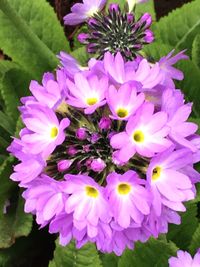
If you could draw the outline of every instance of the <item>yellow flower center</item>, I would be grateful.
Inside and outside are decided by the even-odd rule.
[[[121,118],[125,118],[128,114],[128,113],[127,109],[123,108],[118,108],[117,112],[116,112],[119,118],[120,117]]]
[[[57,137],[58,133],[58,128],[57,127],[53,127],[51,130],[50,135],[51,138],[53,138]]]
[[[91,186],[86,186],[85,188],[87,196],[94,198],[97,198],[99,194],[98,190],[95,188]]]
[[[143,132],[139,130],[137,131],[135,131],[133,135],[133,139],[134,141],[139,143],[144,142],[144,138],[145,140]]]
[[[91,98],[89,98],[86,100],[87,104],[91,106],[97,103],[98,101],[99,100],[95,97]]]
[[[159,179],[161,174],[162,169],[160,169],[162,168],[158,166],[154,168],[152,172],[152,180],[155,181]]]
[[[131,186],[127,183],[122,183],[120,184],[119,184],[117,189],[119,194],[121,195],[125,195],[129,194],[129,193],[131,190]]]

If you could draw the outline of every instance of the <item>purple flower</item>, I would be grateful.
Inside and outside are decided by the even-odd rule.
[[[158,155],[152,159],[148,168],[147,173],[147,180],[154,197],[153,204],[156,214],[159,215],[161,214],[161,210],[162,204],[168,207],[173,210],[178,211],[185,211],[185,206],[181,203],[195,198],[195,192],[192,184],[189,177],[180,171],[184,167],[190,164],[192,160],[192,153],[187,149],[180,149],[176,151],[173,151],[173,147]]]
[[[168,262],[169,263],[169,267],[196,267],[200,266],[200,251],[198,250],[193,259],[190,254],[187,252],[181,251],[183,250],[178,250],[177,253],[177,257],[171,257]]]
[[[163,57],[159,60],[159,64],[163,78],[162,79],[162,84],[163,84],[167,87],[175,88],[174,84],[173,79],[179,80],[183,80],[184,77],[182,71],[178,70],[172,66],[180,60],[185,59],[185,60],[189,58],[188,56],[184,54],[185,50],[184,50],[180,52],[176,55],[172,57],[174,50],[172,50],[167,56]]]
[[[49,225],[49,232],[52,233],[59,233],[59,243],[63,246],[64,246],[68,245],[71,240],[73,236],[73,231],[72,233],[73,227],[73,219],[72,214],[66,214],[65,211],[54,218]]]
[[[172,140],[173,140],[180,145],[184,147],[186,147],[190,149],[194,152],[196,151],[196,148],[187,138],[192,135],[196,132],[198,128],[197,124],[191,122],[187,122],[187,120],[192,110],[192,106],[191,104],[187,104],[181,106],[176,109],[178,110],[174,110],[174,115],[170,114],[171,116],[167,124],[170,128],[169,136],[170,136]],[[168,107],[169,108],[164,111],[171,113],[171,109]]]
[[[64,68],[63,69],[67,75],[68,76],[71,78],[73,78],[75,74],[79,72],[83,69],[75,58],[68,54],[62,51],[61,51],[59,55],[57,56],[59,59],[61,63]]]
[[[105,91],[107,90],[108,86],[108,81],[106,77],[100,78],[99,80],[97,76],[93,75],[87,78],[82,74],[77,73],[74,77],[74,79],[75,83],[74,83],[68,79],[67,81],[67,85],[70,93],[68,97],[67,103],[73,107],[84,108],[84,109],[85,114],[90,114],[94,112],[97,108],[102,106],[106,104],[105,95]]]
[[[154,114],[154,106],[150,103],[145,103],[141,109],[137,112],[136,116],[131,117],[128,121],[125,132],[121,132],[113,136],[110,141],[112,147],[119,150],[118,156],[119,160],[123,162],[127,162],[136,152],[140,155],[147,157],[151,157],[155,155],[155,153],[161,152],[168,148],[172,144],[169,140],[165,138],[169,132],[169,127],[166,127],[167,118],[167,114],[164,112],[158,112]]]
[[[30,90],[33,95],[37,101],[44,105],[48,106],[47,107],[55,109],[61,101],[61,97],[64,92],[66,89],[66,77],[63,71],[61,70],[57,70],[57,82],[55,79],[53,74],[49,73],[45,73],[42,80],[42,85],[41,85],[36,81],[31,81],[30,86]]]
[[[137,91],[135,86],[133,84],[129,85],[130,84],[126,84],[121,86],[118,90],[112,85],[109,87],[107,95],[107,102],[111,111],[113,115],[110,116],[111,118],[121,120],[128,120],[129,117],[135,113],[137,109],[141,106],[144,101],[144,95],[145,94],[141,93],[137,95]]]
[[[144,215],[148,215],[150,211],[149,202],[150,198],[148,193],[144,187],[143,188],[144,181],[139,178],[135,171],[128,171],[122,175],[118,174],[114,172],[108,175],[107,180],[106,192],[111,210],[113,214],[115,220],[121,227],[125,228],[129,227],[132,221],[140,225],[144,218]]]
[[[91,3],[91,0],[83,0],[83,3],[79,3],[72,6],[71,11],[72,13],[69,14],[64,17],[64,23],[67,25],[74,25],[79,24],[85,21],[89,18],[93,16],[97,13],[102,10],[106,2],[106,0],[93,0]]]
[[[107,52],[104,57],[104,66],[105,70],[117,84],[121,84],[132,81],[136,81],[141,83],[142,85],[143,90],[151,89],[152,88],[159,84],[162,78],[162,74],[161,74],[159,65],[157,62],[155,65],[151,65],[146,59],[141,60],[140,64],[139,65],[135,62],[129,62],[125,63],[120,53],[117,53],[115,57],[108,52]]]
[[[61,182],[56,181],[49,177],[43,174],[43,175],[33,182],[31,186],[23,193],[23,197],[24,197],[26,201],[25,204],[25,212],[31,212],[36,215],[36,220],[38,224],[45,225],[53,218],[58,215],[62,212],[64,211],[64,206],[67,198],[67,194],[62,191],[63,186]]]
[[[68,118],[62,119],[60,124],[55,114],[51,109],[37,105],[31,107],[22,115],[23,121],[27,128],[29,132],[22,136],[22,140],[26,145],[27,149],[30,149],[31,154],[39,154],[41,153],[44,158],[48,157],[52,153],[56,146],[62,144],[65,138],[64,129],[69,126],[70,122]]]
[[[32,181],[40,175],[46,164],[39,156],[37,157],[31,157],[25,156],[23,161],[14,167],[14,173],[9,177],[14,181],[20,182],[20,186],[26,187],[27,186],[26,184]]]
[[[64,191],[68,194],[71,194],[66,202],[65,209],[67,213],[73,213],[73,220],[74,225],[78,230],[82,230],[87,226],[87,232],[89,237],[93,238],[93,237],[97,236],[98,232],[98,225],[99,221],[107,223],[110,221],[111,217],[109,213],[108,205],[103,193],[103,188],[100,187],[91,177],[83,175],[72,175],[68,174],[70,175],[65,175],[66,181],[65,187]]]

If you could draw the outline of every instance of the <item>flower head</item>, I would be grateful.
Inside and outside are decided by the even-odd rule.
[[[27,128],[27,133],[22,136],[22,140],[27,148],[27,149],[31,149],[32,154],[37,154],[41,153],[44,158],[48,157],[53,151],[57,145],[61,144],[64,140],[65,136],[64,129],[69,126],[70,122],[68,118],[66,118],[59,122],[55,114],[51,109],[37,105],[31,106],[23,113],[22,117],[25,124]]]
[[[126,85],[121,86],[118,90],[113,86],[111,85],[108,90],[107,97],[107,102],[111,110],[113,115],[112,114],[111,118],[121,120],[127,120],[130,116],[134,114],[139,107],[141,106],[144,101],[145,97],[143,93],[141,93],[137,95],[137,91],[134,85],[124,84]]]
[[[21,161],[15,166],[11,179],[18,182],[20,187],[24,187],[25,211],[36,215],[36,221],[43,227],[49,224],[49,233],[59,233],[60,244],[66,246],[73,238],[78,249],[88,242],[95,243],[98,249],[103,252],[121,255],[126,248],[133,249],[136,241],[146,242],[151,236],[157,238],[160,233],[167,233],[169,223],[180,224],[181,218],[177,212],[186,210],[183,203],[196,197],[195,183],[200,182],[200,175],[194,168],[194,164],[200,161],[200,137],[196,133],[197,125],[188,121],[193,105],[185,103],[184,97],[181,91],[167,85],[169,80],[173,80],[174,75],[167,71],[163,71],[162,61],[152,64],[139,55],[128,61],[124,54],[106,52],[103,59],[91,59],[85,69],[81,68],[76,60],[66,54],[60,53],[60,58],[62,65],[56,72],[56,78],[53,74],[45,73],[41,85],[32,80],[30,88],[33,95],[20,99],[23,105],[19,108],[24,127],[19,133],[19,137],[14,139],[8,150]],[[145,14],[140,18],[139,22],[135,22],[132,14],[127,14],[126,19],[135,26],[147,31],[151,21],[150,15]],[[109,14],[118,16],[120,12],[118,5],[114,4],[110,6]],[[168,69],[178,59],[169,57],[165,63]],[[177,58],[183,58],[182,54]]]
[[[76,74],[74,77],[75,84],[69,80],[67,80],[67,83],[70,94],[69,93],[67,103],[72,106],[80,108],[84,108],[84,110],[86,114],[90,114],[94,112],[98,107],[105,105],[106,101],[105,100],[105,92],[108,86],[108,82],[106,77],[104,77],[100,79],[98,79],[98,77],[93,75],[87,78],[82,74]]]
[[[107,185],[106,190],[109,204],[115,220],[120,226],[124,228],[128,228],[132,222],[139,224],[143,221],[144,215],[148,215],[150,211],[149,203],[150,197],[147,192],[143,186],[143,181],[138,178],[137,174],[133,171],[128,171],[122,175],[115,173],[111,173],[107,178]]]
[[[150,14],[145,14],[145,16],[141,16],[138,21],[133,14],[127,13],[122,12],[117,4],[110,4],[108,14],[98,12],[89,20],[88,25],[88,31],[87,35],[84,35],[84,38],[80,38],[78,39],[87,45],[87,49],[89,53],[98,53],[100,58],[103,58],[104,54],[108,51],[114,55],[119,51],[127,61],[135,58],[144,45],[152,42],[154,38],[152,31],[149,28],[151,24],[151,18]],[[80,37],[83,37],[82,33]]]
[[[182,168],[190,164],[192,160],[192,153],[187,149],[181,149],[173,152],[173,147],[168,150],[162,153],[157,156],[151,161],[147,172],[147,176],[148,182],[153,193],[154,197],[153,205],[156,213],[160,216],[161,210],[161,205],[164,205],[176,211],[185,211],[185,207],[183,206],[182,202],[187,201],[194,198],[195,193],[190,178],[181,171]]]
[[[163,112],[158,112],[154,115],[154,108],[152,104],[148,103],[149,104],[144,104],[142,108],[137,112],[137,114],[129,119],[126,126],[126,131],[119,133],[111,137],[111,146],[116,149],[119,149],[118,158],[123,162],[128,161],[136,152],[142,156],[147,157],[151,157],[155,155],[155,153],[162,152],[172,144],[171,141],[166,138],[169,132],[169,128],[166,126],[167,118],[167,114]]]
[[[87,227],[88,236],[92,238],[98,234],[98,225],[99,221],[106,222],[108,223],[110,221],[111,217],[107,211],[108,210],[107,205],[108,205],[105,198],[104,199],[103,190],[98,184],[94,182],[92,178],[82,175],[66,175],[65,177],[66,179],[65,192],[70,195],[65,205],[65,209],[67,213],[73,213],[74,224],[77,229],[82,230]]]

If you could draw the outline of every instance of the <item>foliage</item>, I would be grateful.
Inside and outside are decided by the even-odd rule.
[[[42,72],[53,71],[58,63],[56,56],[60,51],[70,52],[70,47],[61,25],[52,7],[44,0],[0,0],[0,48],[10,60],[0,60],[0,192],[0,266],[5,267],[23,267],[27,266],[27,259],[31,250],[31,259],[39,254],[40,241],[34,241],[32,229],[32,216],[23,212],[23,200],[15,184],[9,178],[15,160],[5,151],[11,140],[10,136],[17,135],[22,126],[19,116],[18,107],[21,97],[28,94],[28,87],[31,79],[41,80]],[[73,242],[65,247],[60,246],[57,241],[53,259],[49,262],[49,267],[70,267],[74,266],[81,267],[127,267],[132,266],[139,267],[168,266],[167,261],[170,256],[175,255],[178,248],[188,250],[194,254],[200,243],[200,231],[198,203],[199,203],[199,192],[196,200],[187,204],[187,212],[182,214],[182,224],[178,226],[172,224],[167,235],[157,240],[151,239],[146,243],[137,243],[133,251],[128,250],[120,257],[110,254],[106,255],[98,253],[93,244],[88,244],[77,251]],[[152,28],[157,39],[153,44],[146,46],[143,52],[151,59],[157,60],[175,48],[177,52],[187,48],[186,53],[190,56],[190,60],[181,62],[176,66],[184,72],[185,79],[177,83],[177,87],[182,89],[189,101],[193,102],[194,112],[192,121],[200,122],[200,107],[199,103],[200,95],[200,13],[199,0],[195,0],[176,10],[154,23]],[[83,66],[89,58],[84,48],[76,42],[75,49],[72,54]],[[155,20],[156,16],[153,1],[136,6],[136,17],[145,12],[150,12]],[[126,0],[109,1],[107,2],[117,2],[122,6]],[[22,259],[27,252],[27,258],[23,260]]]

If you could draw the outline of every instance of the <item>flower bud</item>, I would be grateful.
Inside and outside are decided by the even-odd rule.
[[[67,170],[71,166],[72,162],[71,160],[62,160],[58,162],[57,167],[57,168],[59,172],[63,172]]]
[[[114,9],[116,13],[117,12],[119,11],[119,5],[114,3],[113,3],[109,5],[109,10],[111,13]]]
[[[92,160],[90,167],[94,172],[99,172],[103,171],[106,166],[105,162],[101,159],[99,158],[97,159]]]
[[[147,43],[151,43],[154,39],[154,35],[152,31],[147,29],[148,30],[145,30],[144,34],[145,32],[144,41]]]
[[[79,42],[83,44],[87,43],[87,39],[89,36],[89,35],[85,33],[82,33],[78,34],[77,38]]]
[[[110,118],[108,117],[102,117],[98,125],[101,130],[107,130],[111,127],[111,123],[112,123]]]
[[[139,21],[142,25],[145,21],[145,29],[148,28],[149,28],[152,23],[152,18],[150,14],[149,13],[145,13],[140,19]]]
[[[87,137],[87,133],[85,129],[84,128],[80,128],[76,130],[76,137],[80,140],[85,140]]]
[[[93,133],[91,136],[91,143],[93,144],[97,142],[99,140],[100,136],[98,133]]]
[[[68,155],[73,156],[77,153],[77,150],[74,146],[70,146],[67,151]]]

